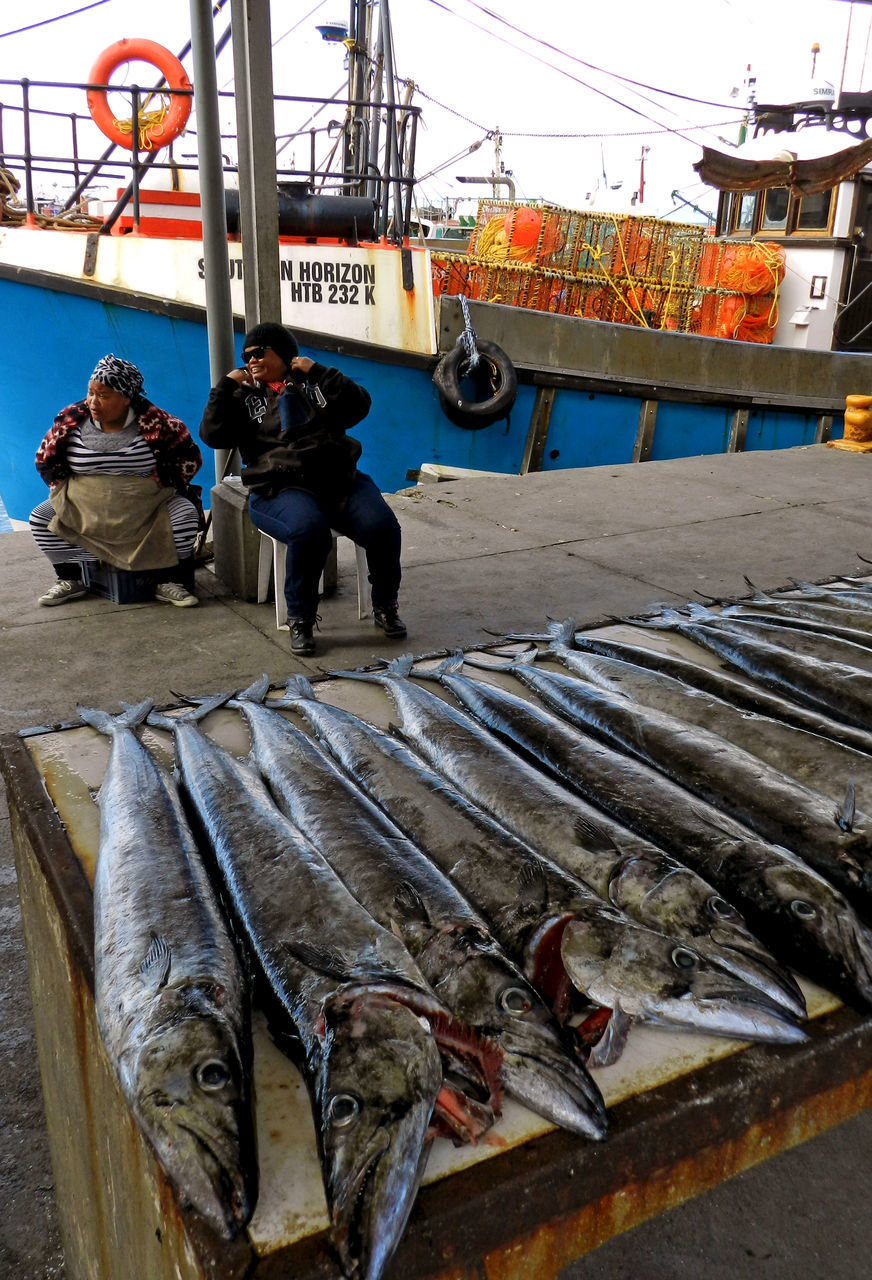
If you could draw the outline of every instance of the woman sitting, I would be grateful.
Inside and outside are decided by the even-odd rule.
[[[134,364],[110,354],[100,359],[89,381],[87,398],[62,410],[36,452],[36,468],[50,488],[50,497],[31,512],[30,525],[37,544],[53,565],[58,580],[37,602],[44,606],[60,605],[87,595],[80,566],[102,560],[117,569],[146,574],[156,582],[155,599],[181,607],[195,607],[193,548],[201,521],[200,488],[190,484],[203,459],[185,424],[142,396],[143,375]]]

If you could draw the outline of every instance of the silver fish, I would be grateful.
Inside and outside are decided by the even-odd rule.
[[[459,878],[458,855],[448,871],[471,900],[481,906],[501,940],[514,955],[529,951],[535,940],[558,927],[561,937],[560,958],[571,981],[594,1001],[631,1018],[646,1018],[719,1034],[778,1040],[796,1040],[804,1037],[789,1012],[759,991],[710,964],[694,949],[672,937],[645,928],[609,905],[580,880],[533,853],[529,843],[516,842],[512,850],[503,850],[501,874],[496,853],[487,868],[471,866],[469,881]],[[403,718],[400,732],[458,788],[482,808],[494,810],[493,800],[511,791],[520,807],[527,806],[527,783],[534,787],[539,774],[481,732],[475,722],[434,694],[405,678],[413,660],[406,658],[392,662],[386,670],[342,674],[385,684]],[[476,885],[499,874],[505,882],[509,901],[499,910],[479,904]],[[506,941],[503,911],[508,912],[516,942]],[[597,971],[596,995],[586,990],[592,971]],[[529,955],[521,964],[532,978]],[[553,799],[558,804],[563,792],[555,787]]]
[[[628,697],[615,688],[604,689],[598,683],[573,675],[534,668],[526,655],[509,666],[514,675],[560,718],[648,765],[768,839],[791,850],[843,892],[865,920],[872,920],[872,831],[869,818],[856,808],[854,784],[849,781],[840,810],[835,810],[828,798],[717,734]]]
[[[376,1280],[396,1248],[419,1186],[432,1134],[430,1119],[444,1080],[435,1027],[451,1021],[402,944],[368,915],[317,851],[277,809],[258,774],[205,737],[196,723],[226,698],[215,698],[180,716],[152,715],[149,722],[174,733],[177,767],[185,794],[211,846],[240,932],[245,936],[272,999],[269,1008],[276,1037],[286,1047],[296,1046],[312,1097],[333,1241],[346,1275]]]
[[[603,651],[574,647],[575,621],[568,619],[549,628],[547,648],[522,654],[524,662],[538,657],[555,658],[576,676],[605,690],[616,691],[654,709],[671,714],[714,733],[830,798],[834,804],[843,804],[849,779],[854,783],[859,809],[872,808],[872,755],[843,744],[820,732],[831,726],[819,724],[812,728],[786,722],[781,713],[785,705],[767,694],[759,712],[736,704],[731,676],[719,685],[716,672],[709,670],[716,682],[697,685],[691,683],[702,670],[683,660],[670,662],[665,654],[663,667],[641,666],[639,648],[626,644],[602,645]],[[477,665],[473,655],[467,655],[466,662]],[[872,737],[867,745],[872,752]]]
[[[772,844],[642,764],[611,750],[549,713],[508,692],[450,674],[439,676],[468,710],[500,736],[523,748],[550,772],[631,827],[639,829],[700,872],[741,908],[756,935],[782,960],[848,999],[867,1007],[872,1001],[872,937],[842,894],[787,849]]]
[[[281,810],[312,840],[350,890],[379,923],[398,934],[444,1005],[461,1021],[477,1030],[500,1050],[500,1078],[507,1091],[556,1124],[598,1141],[606,1134],[605,1109],[600,1093],[577,1055],[564,1040],[552,1014],[518,968],[506,957],[481,915],[473,909],[454,884],[338,768],[319,745],[275,710],[295,700],[262,703],[269,684],[266,677],[229,703],[240,708],[250,727],[253,757]]]
[[[147,700],[115,717],[97,709],[78,708],[83,721],[111,739],[110,760],[99,792],[100,838],[94,888],[95,978],[96,1015],[103,1042],[125,1098],[183,1204],[190,1204],[222,1237],[233,1238],[250,1219],[257,1193],[257,1167],[251,1107],[251,1061],[247,986],[236,951],[176,793],[133,732],[153,706]]]
[[[574,632],[574,619],[563,622],[550,622],[545,634],[505,636],[505,640],[549,642],[548,652],[564,662],[566,648],[622,659],[656,673],[673,676],[694,690],[700,690],[719,698],[735,707],[769,717],[865,753],[872,751],[872,734],[835,719],[820,710],[802,706],[748,678],[748,673],[737,675],[721,666],[714,668],[668,652],[647,647],[643,632],[636,643],[593,632]]]
[[[738,621],[718,623],[697,618],[689,619],[674,611],[666,611],[660,619],[634,620],[634,626],[673,631],[715,653],[729,664],[790,699],[867,733],[872,729],[872,674],[849,663],[829,658],[824,662],[820,658],[794,652],[782,644],[771,642],[747,627],[743,629]]]

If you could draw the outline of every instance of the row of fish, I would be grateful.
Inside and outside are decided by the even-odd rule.
[[[435,1133],[476,1142],[498,1116],[503,1092],[584,1139],[601,1140],[607,1129],[605,1107],[587,1067],[615,1061],[634,1021],[777,1043],[801,1042],[805,1002],[792,968],[863,1008],[872,1004],[869,824],[861,803],[872,787],[872,741],[856,708],[864,667],[846,661],[857,649],[872,663],[872,594],[852,586],[834,598],[768,597],[654,620],[744,668],[741,676],[644,647],[576,631],[572,621],[551,624],[534,649],[483,660],[518,679],[525,696],[465,671],[462,653],[426,669],[407,657],[374,669],[333,674],[384,685],[401,720],[390,734],[325,701],[298,675],[270,701],[267,677],[242,692],[202,700],[181,713],[157,714],[147,702],[115,716],[81,708],[82,719],[113,740],[100,797],[101,831],[95,888],[96,1004],[101,1034],[127,1100],[181,1197],[228,1238],[245,1227],[257,1197],[248,994],[253,980],[277,1040],[300,1065],[311,1093],[334,1245],[345,1276],[379,1277],[404,1230]],[[204,733],[200,722],[225,703],[246,718],[251,754],[241,762]],[[178,789],[140,743],[136,729],[144,720],[173,734]],[[804,701],[793,694],[807,668],[818,668]],[[838,668],[826,696],[829,645],[836,645]],[[842,711],[836,693],[847,683],[853,696]]]

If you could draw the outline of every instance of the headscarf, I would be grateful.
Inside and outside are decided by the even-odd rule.
[[[144,380],[141,371],[133,364],[112,354],[108,354],[99,361],[91,375],[91,379],[109,387],[123,395],[132,401],[141,396]]]
[[[250,347],[259,346],[270,347],[284,361],[289,371],[292,362],[299,352],[298,344],[293,334],[281,324],[269,322],[264,322],[256,325],[246,333],[243,343],[243,353]]]

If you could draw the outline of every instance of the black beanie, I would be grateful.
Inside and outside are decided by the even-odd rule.
[[[258,324],[246,333],[243,343],[243,353],[250,347],[258,346],[271,347],[284,362],[289,370],[292,361],[298,354],[299,349],[296,339],[290,331],[280,324],[268,322]]]

